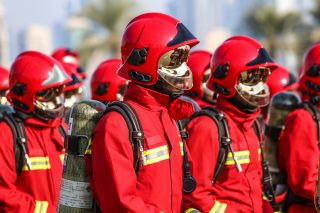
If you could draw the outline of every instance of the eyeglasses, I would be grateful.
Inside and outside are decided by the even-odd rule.
[[[162,67],[169,69],[174,69],[180,66],[181,66],[182,63],[187,62],[189,55],[190,50],[190,46],[189,45],[185,45],[172,50],[171,50],[162,55],[159,61],[159,68],[163,68]],[[173,72],[172,74],[174,74]]]
[[[37,100],[42,102],[46,102],[50,101],[57,96],[60,96],[58,95],[62,94],[64,87],[64,85],[63,85],[61,86],[60,86],[43,90],[36,93],[36,98]]]
[[[271,73],[271,69],[267,67],[260,67],[258,68],[249,70],[241,72],[238,82],[245,85],[250,86],[254,85],[260,82],[266,82],[266,81],[268,77]]]

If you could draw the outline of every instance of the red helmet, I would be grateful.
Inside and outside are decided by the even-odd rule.
[[[9,71],[3,67],[1,65],[0,68],[0,91],[7,90],[9,87]]]
[[[274,70],[272,72],[268,78],[266,82],[266,83],[268,86],[270,94],[270,98],[275,94],[282,91],[294,89],[297,87],[296,81],[294,76],[290,72],[289,70],[280,65],[278,65],[278,67]]]
[[[186,95],[191,97],[194,98],[201,98],[204,96],[203,83],[208,79],[205,79],[205,72],[208,71],[210,72],[210,62],[212,54],[210,52],[203,50],[197,50],[192,52],[191,52],[187,63],[189,67],[192,71],[193,77],[193,87],[185,93]]]
[[[97,68],[93,74],[91,81],[91,95],[93,100],[98,100],[108,102],[119,100],[121,100],[125,90],[127,80],[122,78],[118,76],[116,72],[119,68],[121,64],[121,60],[119,59],[110,59],[101,63]]]
[[[207,87],[217,93],[227,98],[231,98],[237,93],[247,102],[251,105],[258,106],[266,105],[265,101],[269,99],[269,94],[264,83],[271,71],[277,67],[271,58],[269,54],[258,41],[250,37],[244,36],[234,36],[223,42],[216,50],[211,60],[211,74],[207,82]]]
[[[62,47],[61,48],[57,48],[52,54],[51,56],[60,62],[68,64],[74,67],[76,70],[81,80],[86,78],[86,75],[80,66],[80,61],[79,54],[77,51]]]
[[[310,48],[309,48],[305,54],[300,77],[299,83],[301,90],[310,94],[320,95],[320,43],[316,43]]]
[[[49,118],[55,118],[63,105],[63,96],[62,100],[59,98],[63,90],[64,85],[71,80],[68,76],[59,62],[52,58],[39,52],[33,51],[27,51],[22,53],[16,58],[11,67],[9,79],[9,92],[7,96],[11,104],[18,110],[28,113],[36,111],[35,115],[44,116],[48,115]]]
[[[118,71],[119,75],[124,78],[145,85],[155,85],[160,74],[169,84],[175,84],[185,88],[192,86],[192,82],[188,81],[186,86],[183,78],[191,76],[192,81],[192,72],[188,72],[186,76],[184,70],[188,69],[185,62],[187,61],[188,57],[189,49],[198,43],[198,39],[194,37],[182,23],[173,17],[159,13],[146,13],[136,17],[127,25],[122,38],[121,47],[122,65]],[[169,69],[175,69],[172,72],[160,71],[160,68]]]
[[[9,71],[3,67],[0,66],[0,105],[3,105],[8,104],[6,96],[6,93],[9,87]]]

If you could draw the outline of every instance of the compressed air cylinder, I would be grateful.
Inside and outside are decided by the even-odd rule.
[[[64,160],[64,168],[62,180],[61,189],[59,200],[59,212],[64,213],[79,213],[92,212],[92,193],[86,169],[84,156],[88,147],[91,142],[91,135],[97,123],[102,116],[106,108],[104,104],[98,101],[89,100],[85,100],[77,103],[73,106],[67,114],[66,120],[68,124],[68,138],[66,144],[66,154]]]
[[[285,124],[285,120],[288,114],[296,108],[298,107],[301,101],[299,96],[293,92],[281,92],[273,96],[271,100],[269,107],[267,121],[267,126],[265,132],[265,144],[266,148],[265,153],[265,157],[269,163],[270,172],[272,176],[273,184],[279,184],[279,171],[276,159],[276,153],[278,144],[279,136]]]

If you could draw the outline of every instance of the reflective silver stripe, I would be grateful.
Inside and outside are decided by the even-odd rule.
[[[166,145],[152,149],[146,150],[145,149],[144,154],[146,158],[146,165],[147,165],[159,162],[164,160],[169,159],[169,157],[168,146]]]

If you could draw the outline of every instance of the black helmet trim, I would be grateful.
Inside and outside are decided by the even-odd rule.
[[[289,79],[286,85],[284,86],[287,87],[295,83],[296,83],[296,79],[294,75],[290,73],[289,74]]]
[[[74,74],[72,74],[71,79],[72,77],[72,81],[66,84],[66,86],[70,86],[81,83],[80,79]]]
[[[195,39],[197,38],[181,23],[180,23],[178,24],[177,25],[177,33],[175,37],[166,45],[169,47],[174,46],[178,44],[183,43],[183,42]]]
[[[103,95],[107,93],[108,91],[108,87],[109,89],[110,82],[107,82],[103,83],[99,83],[97,89],[93,92],[98,95]]]
[[[266,63],[269,62],[273,62],[273,61],[270,55],[266,50],[265,48],[260,48],[259,51],[259,53],[257,57],[253,60],[246,64],[246,66],[253,66]]]

